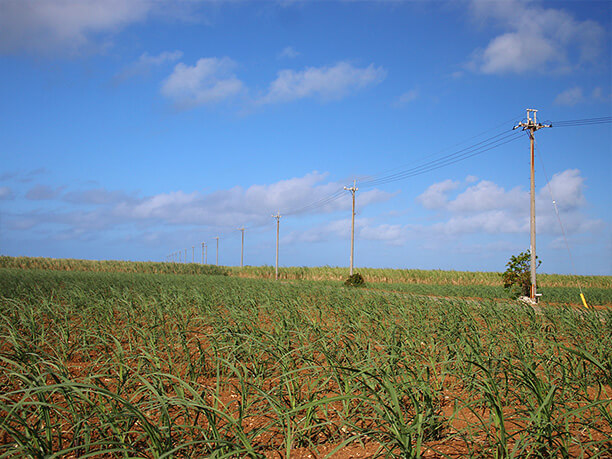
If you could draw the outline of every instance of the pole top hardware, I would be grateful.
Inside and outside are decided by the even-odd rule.
[[[520,127],[524,130],[530,130],[534,131],[538,130],[542,128],[548,128],[552,127],[552,124],[547,124],[537,123],[537,111],[539,110],[533,109],[526,109],[527,113],[527,120],[519,123],[513,127],[513,131]],[[532,119],[531,114],[534,114]]]

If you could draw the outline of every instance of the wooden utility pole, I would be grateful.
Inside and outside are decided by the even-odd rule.
[[[215,237],[216,241],[216,265],[220,264],[219,263],[219,237]]]
[[[272,215],[273,218],[276,218],[277,222],[276,229],[276,253],[275,272],[275,280],[278,280],[278,275],[279,253],[279,223],[281,216],[278,211],[276,215]]]
[[[530,263],[531,289],[530,294],[530,298],[533,302],[537,302],[537,296],[536,271],[536,230],[535,207],[535,157],[534,152],[535,132],[542,128],[548,128],[553,126],[538,123],[536,118],[537,110],[533,109],[527,109],[527,120],[513,127],[515,129],[521,127],[523,131],[527,131],[530,139],[530,169],[531,173],[530,178],[530,254],[531,258]],[[530,117],[533,113],[533,118]]]
[[[355,212],[355,194],[358,189],[356,186],[356,181],[354,181],[353,187],[344,187],[344,189],[351,192],[352,196],[352,214],[351,237],[351,243],[350,264],[350,275],[353,276],[354,258],[354,234]]]
[[[206,264],[205,261],[205,249],[206,243],[204,242],[201,243],[202,251],[201,262],[202,264]]]
[[[243,227],[238,229],[242,232],[242,236],[241,253],[241,258],[240,265],[241,269],[243,267],[244,249],[244,234],[245,228]]]
[[[185,248],[184,251],[185,251],[184,262],[185,263],[187,263],[187,248]]]

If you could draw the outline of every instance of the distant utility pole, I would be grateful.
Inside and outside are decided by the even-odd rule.
[[[184,263],[187,263],[187,248],[184,249],[185,252]]]
[[[204,242],[201,243],[202,253],[201,260],[201,264],[206,264],[205,261],[205,253],[204,255],[206,243]]]
[[[276,215],[272,215],[273,218],[276,218],[277,222],[276,229],[276,254],[275,273],[275,280],[278,280],[278,275],[279,253],[279,224],[281,216],[278,211]]]
[[[242,232],[242,236],[241,253],[241,259],[240,266],[242,269],[243,265],[244,245],[244,234],[245,228],[243,227],[241,228],[237,228]]]
[[[513,130],[520,127],[524,131],[528,131],[530,139],[530,157],[531,161],[530,166],[531,173],[530,178],[530,250],[531,259],[530,262],[531,288],[530,297],[533,302],[537,301],[536,268],[536,232],[535,209],[535,171],[534,150],[535,132],[542,128],[549,128],[553,126],[537,123],[536,114],[538,110],[532,109],[527,109],[527,118],[526,122],[522,122],[512,128]],[[530,117],[533,113],[533,118]]]
[[[355,194],[358,189],[356,186],[356,181],[354,181],[353,187],[344,187],[344,189],[351,192],[352,196],[352,214],[351,237],[351,243],[350,264],[350,275],[353,276],[354,258],[354,234],[355,212]]]
[[[215,237],[216,241],[216,265],[220,264],[219,263],[219,237]]]

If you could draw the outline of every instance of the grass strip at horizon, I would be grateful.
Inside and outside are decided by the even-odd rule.
[[[0,256],[0,268],[61,270],[60,271],[122,272],[162,274],[227,275],[240,277],[273,278],[275,274],[273,266],[250,266],[240,267],[205,265],[193,263],[134,262],[130,261],[104,260],[55,259],[38,257],[16,257]],[[500,272],[479,272],[409,269],[365,268],[358,269],[368,283],[398,283],[448,285],[467,285],[502,286]],[[578,281],[583,287],[612,289],[612,276],[582,276],[551,274],[538,274],[539,287],[576,287]],[[280,272],[280,280],[327,280],[344,281],[348,274],[347,268],[323,266],[321,267],[283,267]]]
[[[402,294],[337,287],[315,282],[286,283],[221,276],[11,270],[0,270],[0,413],[0,455],[27,455],[38,457],[108,453],[157,458],[173,456],[260,457],[276,452],[287,455],[298,450],[330,452],[361,444],[374,449],[372,454],[411,457],[448,447],[465,456],[523,456],[542,453],[594,456],[611,447],[612,311],[579,311],[562,307],[543,310],[542,315],[513,303],[414,298]]]

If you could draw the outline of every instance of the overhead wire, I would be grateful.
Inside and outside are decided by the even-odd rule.
[[[415,167],[394,173],[379,179],[361,182],[362,189],[394,182],[426,173],[464,160],[481,154],[518,139],[522,136],[516,132],[503,132],[470,146],[432,161],[427,162]]]
[[[612,116],[605,116],[607,117],[587,118],[583,119],[565,120],[553,122],[551,123],[553,127],[568,127],[589,125],[604,124],[612,123]]]
[[[522,115],[518,115],[500,122],[490,128],[464,139],[454,144],[435,152],[420,159],[423,160],[434,157],[446,151],[458,146],[466,143],[469,141],[479,137],[501,127],[501,126],[510,124],[510,122],[517,120]],[[398,166],[387,170],[385,170],[373,175],[363,177],[359,182],[364,183],[368,181],[377,179],[379,177],[388,175],[393,172],[406,168],[410,165],[414,164],[418,161],[412,161],[407,164]]]
[[[399,170],[397,168],[388,170],[377,174],[368,176],[369,180],[363,180],[359,182],[362,189],[394,182],[432,171],[458,162],[480,154],[510,142],[519,138],[519,133],[509,133],[505,130],[486,139],[459,150],[412,168]],[[293,215],[324,207],[344,196],[344,189],[341,188],[331,194],[300,208],[284,212],[285,215]],[[519,117],[512,117],[482,132],[470,137],[465,140],[453,145],[456,146],[478,137],[495,129],[502,125],[518,118]],[[427,158],[434,157],[436,154],[424,157]]]

